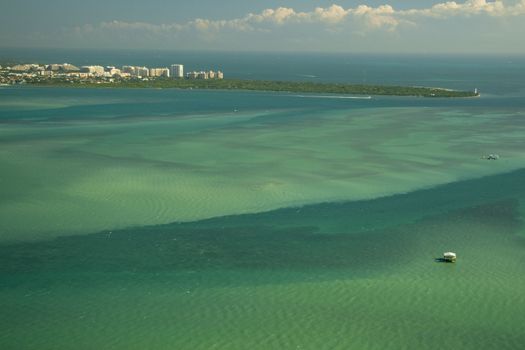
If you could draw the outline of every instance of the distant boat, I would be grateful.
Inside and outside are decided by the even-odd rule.
[[[491,160],[497,160],[501,157],[497,154],[488,154],[490,155],[483,156],[482,159]]]
[[[456,254],[452,252],[445,252],[443,255],[443,261],[450,262],[455,262],[456,260]]]

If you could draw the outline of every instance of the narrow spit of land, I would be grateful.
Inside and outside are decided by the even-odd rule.
[[[57,79],[49,79],[36,82],[30,82],[31,85],[46,86],[119,88],[167,88],[190,89],[246,90],[303,93],[319,93],[336,94],[369,95],[408,96],[433,97],[475,97],[480,95],[474,91],[464,91],[430,87],[375,85],[349,84],[339,83],[325,83],[282,81],[248,80],[232,79],[211,79],[207,80],[189,79],[157,79],[144,81],[140,80],[125,80],[110,82],[68,81]]]

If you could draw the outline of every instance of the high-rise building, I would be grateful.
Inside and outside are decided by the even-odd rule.
[[[170,68],[170,76],[173,78],[183,78],[184,76],[184,66],[181,64],[172,64]]]
[[[121,74],[123,73],[130,76],[139,77],[145,77],[149,76],[149,69],[146,67],[133,66],[129,66],[125,65],[127,66],[123,66],[121,70]]]
[[[167,68],[151,68],[149,71],[150,76],[153,77],[170,77],[170,70]]]
[[[146,67],[135,67],[136,71],[136,75],[140,77],[145,77],[149,76],[149,69]]]

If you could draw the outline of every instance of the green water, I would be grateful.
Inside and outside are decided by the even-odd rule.
[[[283,104],[289,107],[263,110],[252,107],[260,103],[273,106],[274,95],[209,92],[194,96],[187,92],[153,91],[141,94],[135,111],[126,106],[135,103],[134,95],[123,97],[121,92],[77,91],[76,96],[54,97],[52,91],[45,90],[52,100],[62,101],[71,107],[48,110],[45,103],[40,110],[11,109],[7,115],[15,117],[1,124],[0,161],[3,165],[0,210],[3,240],[20,240],[86,233],[131,226],[194,220],[233,214],[260,212],[284,207],[323,202],[370,199],[461,180],[514,170],[525,166],[523,110],[507,109],[400,107],[378,108],[375,101],[329,101],[327,109],[317,101],[305,106],[300,99],[285,95]],[[226,97],[232,99],[248,99],[246,110],[196,114],[193,109],[181,107],[179,101],[184,98],[198,104],[201,99],[218,100]],[[481,160],[482,155],[497,152],[504,156],[497,164]],[[40,90],[28,91],[27,104],[42,102]],[[101,100],[98,105],[92,105],[98,96]]]
[[[245,216],[235,216],[194,223],[153,226],[45,241],[1,246],[2,297],[0,304],[4,316],[0,336],[6,348],[69,349],[116,348],[120,349],[169,348],[207,349],[330,348],[421,348],[436,349],[444,347],[518,349],[525,340],[522,328],[525,312],[525,253],[524,227],[519,209],[525,190],[524,171],[469,181],[414,193],[358,203],[320,205]],[[451,247],[460,253],[457,264],[440,263],[433,260]],[[338,230],[320,230],[324,223],[337,219]],[[426,197],[429,206],[419,205]]]
[[[416,99],[397,100],[347,101],[237,92],[47,90],[17,89],[0,91],[0,195],[0,348],[11,349],[433,349],[448,347],[464,349],[520,349],[525,342],[525,231],[524,222],[525,174],[523,106],[505,101],[420,102]],[[436,261],[448,249],[459,253],[456,265]],[[503,158],[494,162],[482,160],[480,155],[498,152]]]

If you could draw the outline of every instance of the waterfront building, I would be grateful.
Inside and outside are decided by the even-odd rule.
[[[145,77],[149,76],[149,69],[146,67],[136,67],[135,66],[136,76],[141,77]]]
[[[20,65],[15,65],[11,67],[11,71],[18,72],[26,72],[30,70],[31,66],[28,64],[18,64]]]
[[[217,71],[217,72],[211,70],[209,71],[195,71],[189,72],[186,74],[186,78],[189,79],[205,79],[203,80],[210,79],[223,79],[224,75],[221,71]]]
[[[114,67],[106,67],[106,73],[111,77],[116,76],[120,76],[121,74],[121,70]]]
[[[120,75],[121,74],[121,70],[116,68],[115,66],[106,66],[105,69],[105,76],[112,77],[116,75]]]
[[[65,63],[61,65],[61,70],[65,72],[77,72],[81,70],[78,67],[68,63]]]
[[[147,67],[131,66],[127,65],[122,67],[121,72],[121,73],[125,73],[131,75],[129,76],[142,77],[146,77],[150,75],[150,71]]]
[[[201,71],[197,73],[197,79],[208,79],[208,73],[204,71]]]
[[[135,72],[135,67],[126,65],[127,66],[123,66],[121,70],[124,74],[125,73],[132,75],[136,75]]]
[[[152,77],[170,77],[170,69],[166,68],[151,68],[149,72],[149,75]]]
[[[184,76],[184,66],[181,64],[172,64],[170,68],[170,76],[173,78],[183,78]]]
[[[69,72],[80,71],[80,69],[78,67],[68,63],[64,63],[62,64],[50,64],[45,67],[45,69],[50,71],[57,72]]]
[[[82,66],[81,68],[81,72],[86,73],[88,73],[95,76],[103,76],[105,71],[104,67],[100,66]]]
[[[70,72],[66,74],[68,77],[75,78],[86,79],[92,76],[91,73],[85,72]]]
[[[54,72],[56,72],[60,70],[60,65],[58,64],[50,64],[46,66],[46,70]]]
[[[198,73],[194,71],[186,73],[186,78],[189,79],[196,79],[197,77],[197,75]]]
[[[17,72],[21,73],[28,72],[36,72],[46,69],[42,66],[37,65],[39,64],[18,64],[11,67],[5,67],[9,70],[13,72]]]

